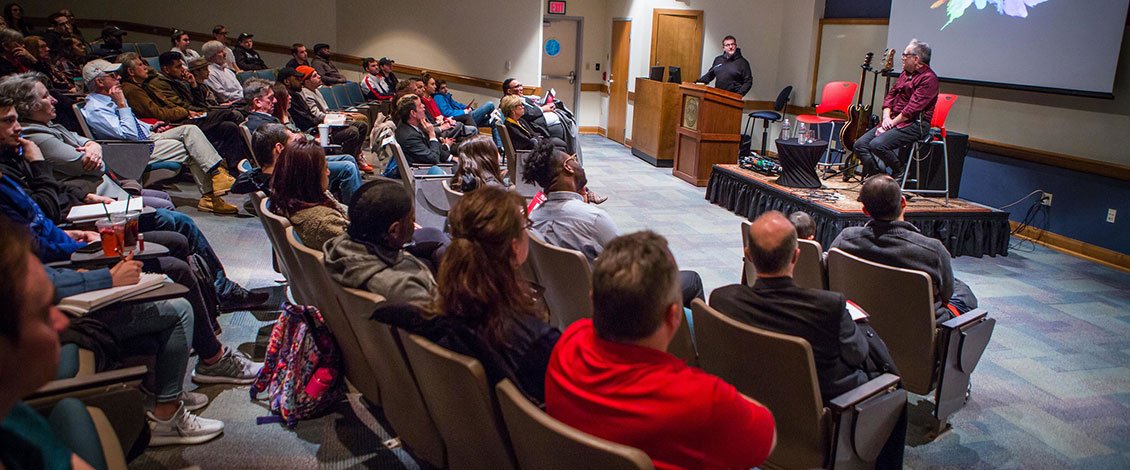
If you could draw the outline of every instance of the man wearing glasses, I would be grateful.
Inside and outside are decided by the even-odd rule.
[[[736,40],[731,34],[723,39],[723,53],[715,58],[711,67],[696,83],[707,84],[713,80],[717,79],[716,88],[736,93],[743,96],[752,88],[752,75],[749,63],[742,55],[741,51],[736,44]]]
[[[894,85],[888,92],[883,102],[883,113],[880,125],[867,131],[856,142],[853,148],[862,161],[864,178],[885,172],[879,166],[880,159],[885,167],[892,170],[892,177],[901,182],[906,164],[899,159],[898,149],[921,138],[928,132],[939,91],[938,77],[929,66],[932,51],[927,43],[912,39],[902,54],[903,72]]]

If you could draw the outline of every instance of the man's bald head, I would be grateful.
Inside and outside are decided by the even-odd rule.
[[[899,219],[905,206],[905,202],[899,185],[892,177],[885,175],[878,175],[870,178],[864,183],[860,192],[859,201],[863,203],[865,212],[875,220],[891,221]]]
[[[759,277],[791,276],[797,253],[797,235],[795,227],[785,215],[777,211],[769,211],[758,217],[751,226],[749,231],[750,243],[748,255],[754,264]]]

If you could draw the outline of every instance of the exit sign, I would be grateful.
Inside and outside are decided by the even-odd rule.
[[[566,1],[548,1],[548,13],[553,14],[564,15],[566,12]]]

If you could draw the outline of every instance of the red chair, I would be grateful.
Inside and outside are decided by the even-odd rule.
[[[903,192],[909,192],[917,194],[945,194],[945,206],[948,207],[949,191],[949,176],[948,151],[945,139],[946,135],[945,122],[947,116],[957,98],[955,94],[939,94],[937,100],[931,122],[931,129],[928,135],[919,141],[915,141],[910,154],[916,170],[915,188],[907,189],[907,178],[910,167],[909,161],[904,171],[902,187]],[[945,184],[943,189],[921,189],[921,177],[920,166],[922,161],[929,157],[930,153],[923,157],[918,154],[920,144],[932,145],[938,141],[942,142],[943,154],[943,164],[942,168]],[[936,133],[934,129],[940,130]]]
[[[810,125],[831,124],[832,128],[828,140],[828,150],[823,162],[818,163],[818,167],[835,167],[839,162],[832,162],[831,152],[835,128],[835,122],[842,122],[846,119],[829,117],[820,115],[833,111],[840,111],[846,114],[856,93],[858,86],[855,82],[835,81],[826,84],[822,90],[820,102],[816,107],[816,115],[805,114],[796,116],[796,121],[806,123]]]

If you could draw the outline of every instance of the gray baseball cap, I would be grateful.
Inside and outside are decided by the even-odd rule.
[[[91,61],[84,65],[82,71],[83,81],[88,82],[106,73],[118,71],[121,67],[121,64],[117,63],[111,63],[102,59],[97,59]]]

